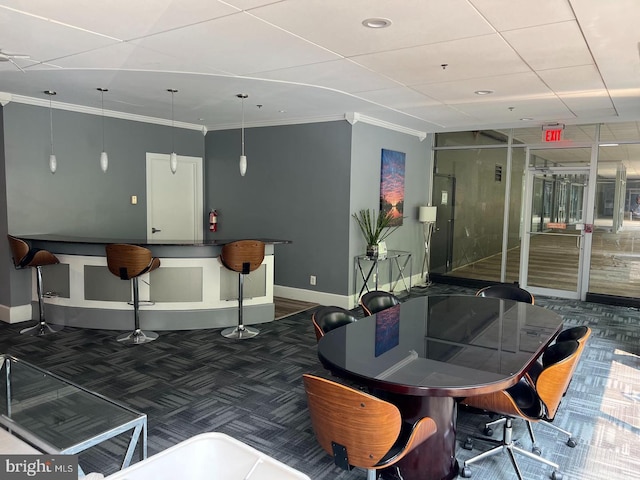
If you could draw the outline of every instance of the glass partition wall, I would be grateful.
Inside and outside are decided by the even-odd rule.
[[[542,131],[540,127],[507,131],[480,131],[437,134],[434,148],[433,205],[438,207],[436,227],[433,235],[431,269],[435,276],[455,282],[514,282],[546,294],[634,304],[640,290],[640,124],[634,123],[574,126],[564,128],[563,141],[556,147],[541,143]],[[591,167],[594,158],[597,163],[597,171]]]

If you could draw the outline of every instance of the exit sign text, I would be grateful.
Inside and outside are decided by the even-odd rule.
[[[546,142],[558,142],[562,140],[562,129],[546,129],[548,130],[543,130],[543,141]]]

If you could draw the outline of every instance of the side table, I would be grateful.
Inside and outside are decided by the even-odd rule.
[[[385,256],[372,257],[365,255],[359,255],[355,257],[354,266],[354,293],[358,292],[355,301],[357,303],[364,292],[370,292],[369,284],[373,282],[373,289],[378,291],[379,277],[379,269],[381,263],[388,262],[390,292],[393,292],[398,283],[401,281],[408,295],[411,289],[412,268],[411,253],[406,251],[394,250],[388,250]],[[409,272],[408,283],[404,272],[408,266]],[[358,281],[359,277],[363,283],[359,291],[358,289]],[[394,278],[394,265],[396,270]]]

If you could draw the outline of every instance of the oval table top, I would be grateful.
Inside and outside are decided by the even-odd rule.
[[[541,307],[515,301],[472,296],[454,295],[416,297],[383,311],[327,333],[318,344],[318,356],[325,367],[339,376],[349,378],[368,387],[406,395],[461,397],[501,390],[515,384],[561,330],[563,320],[557,313]]]

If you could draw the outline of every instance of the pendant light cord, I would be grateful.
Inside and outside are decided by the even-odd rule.
[[[51,93],[48,93],[48,94],[50,98],[50,125],[50,137],[51,151],[51,155],[55,154],[54,153],[53,133],[52,114],[52,104]]]
[[[175,153],[174,132],[174,127],[175,129],[174,122],[174,95],[175,91],[173,88],[171,91],[172,99],[171,98],[172,121],[172,152]]]
[[[104,90],[100,89],[101,93],[101,97],[102,117],[102,144],[103,148],[102,150],[104,153],[105,149],[105,128],[104,107]]]
[[[244,150],[245,139],[244,138],[244,96],[241,97],[242,103],[241,101],[242,109],[242,120],[241,139],[242,153],[243,157],[245,155]]]

